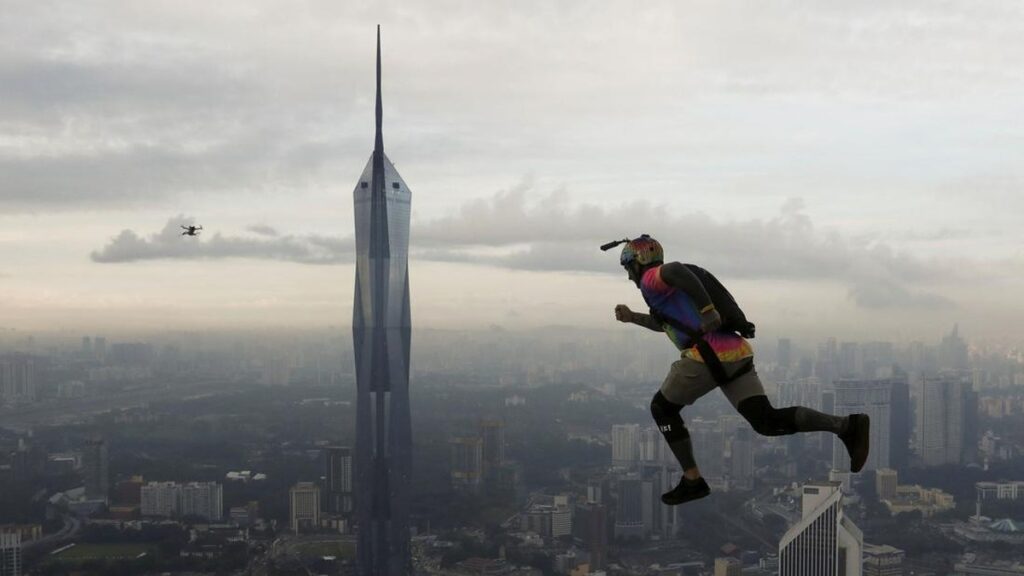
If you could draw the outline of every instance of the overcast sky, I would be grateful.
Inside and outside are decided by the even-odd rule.
[[[25,2],[0,2],[0,327],[92,331],[200,327],[350,325],[353,288],[351,192],[372,150],[375,24],[383,26],[385,148],[413,193],[411,280],[414,325],[446,328],[521,327],[568,324],[616,330],[611,311],[615,303],[643,306],[611,254],[596,250],[605,241],[647,232],[662,240],[669,259],[695,262],[719,274],[766,337],[835,335],[841,339],[935,340],[956,322],[975,341],[1024,343],[1024,231],[1024,5],[1018,2],[452,2]],[[199,239],[178,236],[182,222],[205,226]]]

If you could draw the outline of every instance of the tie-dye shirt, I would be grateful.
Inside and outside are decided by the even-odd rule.
[[[661,266],[649,268],[642,276],[640,289],[648,305],[656,312],[696,331],[701,327],[700,314],[691,297],[683,291],[668,284],[661,277]],[[733,332],[715,331],[703,336],[722,362],[736,361],[753,355],[752,349],[746,340]],[[702,362],[699,351],[694,347],[685,333],[664,322],[663,327],[666,334],[680,350],[685,350],[685,355]]]

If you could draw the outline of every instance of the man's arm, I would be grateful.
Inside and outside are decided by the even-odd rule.
[[[650,315],[634,312],[625,305],[620,304],[615,307],[615,313],[616,319],[622,322],[632,323],[649,329],[658,332],[665,332],[662,323],[658,321]]]
[[[650,330],[658,332],[665,332],[662,323],[658,321],[653,317],[647,314],[633,312],[631,322],[635,324],[649,329]]]

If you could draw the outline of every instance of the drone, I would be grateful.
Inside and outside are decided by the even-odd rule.
[[[186,226],[181,224],[181,228],[185,231],[180,234],[182,235],[195,236],[199,235],[199,231],[203,229],[201,225],[200,226],[190,225]]]

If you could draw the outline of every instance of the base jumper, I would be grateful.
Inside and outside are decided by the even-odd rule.
[[[639,237],[605,244],[602,251],[625,243],[619,259],[630,279],[640,290],[650,309],[650,314],[637,313],[621,303],[614,308],[617,320],[665,333],[681,352],[650,404],[653,418],[683,470],[683,475],[676,487],[661,496],[664,504],[675,505],[707,496],[711,492],[695,461],[689,433],[681,417],[681,410],[716,388],[720,388],[737,412],[746,419],[757,433],[767,436],[789,435],[801,432],[826,431],[837,435],[849,452],[851,472],[859,472],[865,464],[869,449],[869,419],[867,415],[834,416],[801,406],[778,408],[772,407],[753,365],[753,350],[745,337],[753,337],[754,325],[748,322],[727,290],[707,271],[697,266],[675,262],[664,263],[662,245],[646,234]]]

